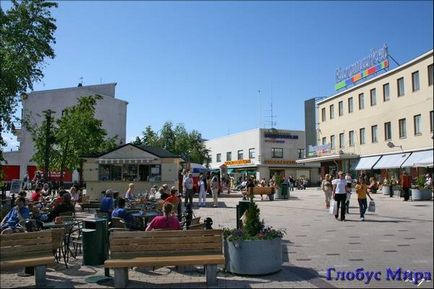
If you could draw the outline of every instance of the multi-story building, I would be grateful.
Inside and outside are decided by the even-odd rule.
[[[213,169],[219,169],[224,165],[227,169],[227,173],[235,176],[236,178],[242,175],[255,175],[258,180],[264,178],[268,181],[276,173],[286,177],[292,176],[298,178],[303,177],[315,183],[318,181],[319,166],[314,164],[307,165],[303,164],[297,164],[295,160],[304,158],[305,136],[304,131],[268,129],[258,128],[205,141],[206,148],[210,150],[211,161],[209,166]]]
[[[387,170],[394,171],[394,175],[398,175],[398,169],[407,168],[414,176],[417,170],[415,164],[422,163],[432,167],[433,151],[433,49],[416,58],[393,69],[329,97],[316,101],[316,120],[312,118],[310,122],[315,121],[314,132],[308,132],[316,135],[316,143],[308,154],[314,156],[297,162],[304,163],[321,162],[321,175],[338,170],[349,171],[364,170],[368,171],[375,170],[376,174],[388,174]]]
[[[22,98],[22,118],[27,117],[32,125],[40,125],[44,119],[44,115],[43,111],[52,110],[55,119],[60,118],[64,109],[71,106],[75,105],[80,96],[99,95],[103,98],[97,102],[95,116],[102,121],[102,126],[106,131],[108,137],[116,137],[117,144],[124,144],[126,137],[126,123],[127,103],[126,101],[115,98],[115,91],[116,83],[107,83],[109,84],[90,85],[39,91],[35,91]],[[27,172],[31,178],[36,170],[36,165],[31,159],[34,153],[34,146],[31,133],[23,126],[16,130],[17,139],[20,144],[17,151],[5,152],[4,156],[7,164],[4,168],[8,179],[16,179],[23,178]]]

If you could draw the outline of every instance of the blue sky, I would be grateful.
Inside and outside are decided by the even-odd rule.
[[[288,1],[212,1],[208,2],[192,1],[183,2],[147,1],[96,1],[92,2],[62,1],[54,12],[57,24],[55,51],[57,58],[46,62],[43,81],[34,85],[35,90],[76,86],[82,76],[85,85],[113,82],[117,82],[117,97],[128,101],[127,140],[133,140],[149,125],[155,130],[159,130],[164,122],[183,123],[188,130],[196,129],[207,139],[258,127],[269,127],[270,104],[272,97],[276,128],[304,130],[304,101],[313,97],[333,95],[336,69],[346,67],[369,55],[372,49],[380,48],[386,43],[393,58],[403,63],[433,48],[433,1],[352,1],[308,1],[304,2]]]

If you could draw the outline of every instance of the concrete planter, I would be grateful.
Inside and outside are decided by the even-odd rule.
[[[242,275],[263,275],[277,272],[277,271],[281,270],[282,262],[282,243],[280,238],[270,240],[251,240],[233,241],[225,240],[224,246],[226,262],[226,270],[232,273]]]
[[[390,195],[391,191],[391,186],[389,186],[383,185],[382,190],[383,194],[386,195]]]
[[[411,189],[412,199],[414,201],[431,200],[432,198],[432,191],[429,189],[421,189],[413,188]]]

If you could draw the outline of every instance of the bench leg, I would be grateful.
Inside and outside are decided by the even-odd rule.
[[[206,282],[208,286],[213,286],[217,285],[217,265],[205,265],[205,268]]]
[[[35,283],[37,288],[41,288],[45,287],[46,283],[46,265],[41,265],[43,266],[35,266]]]
[[[128,281],[128,268],[115,268],[114,271],[114,284],[115,288],[126,288]]]

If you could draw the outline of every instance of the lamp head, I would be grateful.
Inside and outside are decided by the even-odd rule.
[[[387,144],[388,147],[390,148],[394,148],[395,147],[394,143],[389,141]]]

